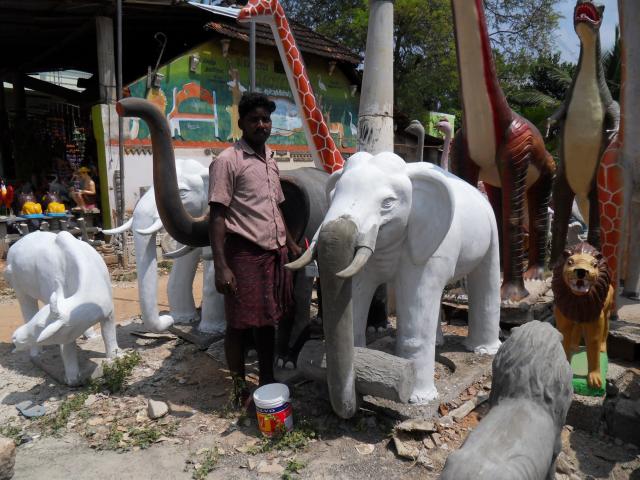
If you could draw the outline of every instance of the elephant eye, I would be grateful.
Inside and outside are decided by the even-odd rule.
[[[383,210],[387,210],[391,208],[395,203],[396,202],[396,198],[392,197],[388,197],[384,199],[381,205],[381,206]]]

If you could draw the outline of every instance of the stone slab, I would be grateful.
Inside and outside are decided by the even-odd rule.
[[[578,429],[593,433],[599,432],[602,428],[605,416],[605,407],[612,401],[610,397],[611,386],[607,386],[607,397],[592,397],[574,394],[571,406],[568,412],[566,423]],[[607,378],[607,385],[616,385],[615,390],[620,390],[619,385],[628,374],[628,367],[610,359],[609,360]]]
[[[605,419],[607,426],[607,433],[610,435],[620,439],[626,443],[631,443],[635,445],[640,445],[640,398],[633,399],[619,398],[614,402],[607,403],[605,410]]]
[[[566,424],[570,425],[577,429],[583,430],[587,432],[596,433],[600,430],[604,414],[604,407],[605,397],[593,397],[574,394],[573,399],[567,414]]]
[[[610,357],[617,358],[631,362],[640,360],[640,325],[625,321],[619,320],[617,321],[610,321],[609,328],[609,333],[607,341],[607,349]]]
[[[502,327],[508,329],[513,328],[534,320],[554,323],[553,312],[553,296],[550,285],[550,279],[543,281],[525,281],[525,286],[529,292],[529,296],[517,302],[506,301],[501,303],[500,322]],[[442,304],[445,308],[445,314],[447,318],[457,318],[466,315],[468,310],[468,298],[463,289],[457,288],[444,294]]]
[[[224,338],[224,333],[209,334],[201,332],[197,329],[197,324],[175,324],[169,328],[169,331],[184,340],[196,345],[200,350],[206,350],[215,342]]]

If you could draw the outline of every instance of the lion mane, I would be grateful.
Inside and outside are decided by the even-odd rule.
[[[579,323],[596,321],[601,313],[608,294],[610,282],[610,272],[606,260],[596,248],[585,242],[582,242],[564,251],[562,257],[557,263],[553,271],[552,289],[554,296],[555,305],[565,317]],[[592,256],[597,262],[598,275],[596,280],[586,295],[576,295],[566,283],[563,272],[569,258],[580,253]]]
[[[440,480],[539,480],[554,477],[556,459],[561,449],[561,433],[572,398],[572,372],[561,344],[562,336],[551,324],[533,321],[511,331],[511,336],[502,344],[493,361],[492,382],[490,397],[491,410],[469,435],[460,449],[449,455]]]

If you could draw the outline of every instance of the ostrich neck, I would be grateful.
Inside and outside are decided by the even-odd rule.
[[[465,129],[468,140],[471,144],[481,141],[484,134],[483,121],[489,121],[497,144],[500,140],[502,127],[509,118],[510,110],[499,84],[495,69],[483,8],[480,0],[452,0],[458,60],[462,91],[462,99],[465,121]]]
[[[446,133],[443,145],[443,151],[441,159],[441,168],[442,168],[447,171],[449,170],[448,165],[448,159],[451,140],[451,135],[450,133]]]
[[[344,160],[330,134],[322,113],[316,101],[311,84],[304,63],[282,6],[276,1],[276,9],[272,16],[251,18],[250,21],[263,21],[271,26],[275,40],[298,110],[303,116],[303,127],[316,167],[331,173],[342,168]]]

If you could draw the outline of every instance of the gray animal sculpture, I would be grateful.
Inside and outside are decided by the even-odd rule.
[[[440,480],[542,480],[555,478],[555,463],[561,448],[561,433],[572,398],[572,371],[561,344],[562,336],[551,324],[534,321],[513,330],[511,337],[501,346],[493,361],[493,379],[490,399],[491,410],[470,435],[460,449],[449,456]]]

